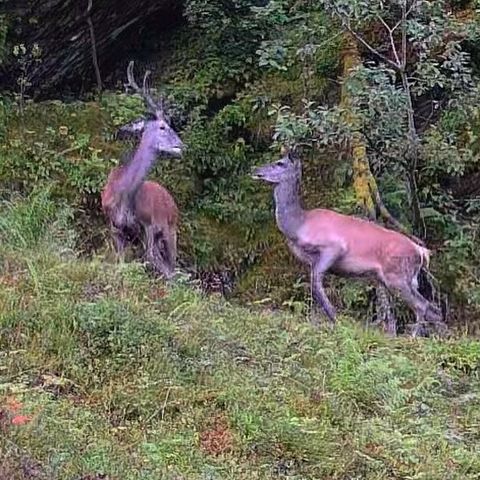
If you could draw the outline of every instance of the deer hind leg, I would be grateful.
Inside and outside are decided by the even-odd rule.
[[[323,279],[326,273],[338,259],[341,254],[337,249],[325,249],[318,255],[316,257],[312,266],[311,276],[312,274],[311,283],[312,293],[315,303],[320,305],[329,319],[330,323],[334,323],[336,314],[335,309],[328,298],[323,286]]]
[[[422,294],[419,292],[419,288],[418,279],[416,275],[412,281],[412,288],[415,294],[419,296],[423,299],[429,303],[429,309],[427,312],[428,320],[434,323],[444,323],[442,311],[440,307],[431,302],[424,298]]]
[[[385,275],[384,280],[386,287],[391,290],[397,291],[410,308],[412,309],[416,317],[416,322],[412,330],[412,336],[417,336],[425,327],[427,322],[431,317],[431,303],[421,295],[417,289],[418,285],[416,280],[418,272],[416,268],[409,268],[407,261],[407,265],[397,269],[396,271]]]
[[[411,283],[412,289],[413,294],[421,301],[426,302],[427,308],[425,314],[425,319],[427,322],[431,322],[440,334],[444,334],[447,329],[447,325],[444,320],[441,308],[436,305],[425,298],[418,290],[418,286],[417,273],[414,277]]]
[[[155,238],[155,243],[156,255],[158,258],[159,267],[163,276],[168,279],[172,277],[175,271],[177,251],[176,242],[176,233],[163,229],[162,231],[158,232]]]

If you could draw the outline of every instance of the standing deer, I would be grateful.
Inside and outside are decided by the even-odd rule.
[[[175,201],[167,190],[159,184],[145,179],[158,155],[163,154],[180,157],[183,149],[183,143],[167,121],[161,104],[154,101],[147,88],[147,79],[149,72],[145,73],[142,90],[136,82],[133,73],[133,61],[131,61],[127,69],[128,86],[143,96],[147,109],[147,114],[145,118],[138,119],[120,128],[119,133],[124,138],[140,138],[135,150],[125,163],[114,168],[109,175],[101,196],[102,209],[109,220],[117,254],[122,257],[127,242],[134,237],[142,236],[147,260],[157,272],[168,278],[172,276],[176,265],[178,211]]]
[[[382,227],[372,222],[325,209],[304,210],[301,205],[300,193],[301,175],[301,161],[291,153],[288,153],[278,161],[254,169],[251,177],[274,184],[275,214],[278,228],[286,238],[289,248],[298,259],[309,266],[311,270],[311,285],[314,301],[321,306],[331,322],[335,322],[335,311],[324,290],[323,279],[328,270],[340,276],[365,277],[383,284],[391,291],[397,291],[416,315],[416,322],[412,334],[416,336],[426,321],[432,322],[438,325],[443,325],[441,310],[419,294],[417,277],[422,267],[428,267],[430,252],[404,235]]]

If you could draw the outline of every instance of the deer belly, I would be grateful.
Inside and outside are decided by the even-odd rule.
[[[335,273],[354,276],[363,276],[373,274],[377,271],[377,267],[376,263],[361,258],[349,256],[347,255],[342,258],[336,263],[332,269]]]

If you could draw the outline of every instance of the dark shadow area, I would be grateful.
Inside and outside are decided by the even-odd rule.
[[[83,97],[97,86],[93,63],[91,35],[88,23],[87,2],[66,1],[58,0],[17,2],[8,0],[1,7],[7,19],[7,29],[6,57],[0,67],[0,89],[17,91],[19,77],[24,74],[30,84],[28,94],[36,100],[59,98],[65,99]],[[138,0],[134,2],[118,2],[114,0],[92,0],[90,16],[94,31],[99,68],[104,88],[110,88],[123,78],[127,62],[132,58],[141,64],[156,56],[159,39],[183,24],[183,3],[173,0]],[[27,52],[19,57],[12,54],[14,45],[24,44]],[[37,44],[41,53],[37,59],[32,57],[31,50]]]

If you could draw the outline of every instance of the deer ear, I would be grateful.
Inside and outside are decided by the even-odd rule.
[[[143,132],[145,125],[145,119],[139,118],[129,123],[124,125],[118,129],[117,134],[117,138],[122,139],[127,139],[141,136]]]
[[[296,169],[301,169],[302,165],[301,162],[300,157],[296,155],[292,155],[292,158],[291,156],[294,165]]]
[[[295,165],[299,162],[299,158],[295,151],[293,149],[289,149],[288,154],[287,152],[287,157],[291,163],[295,164]]]

